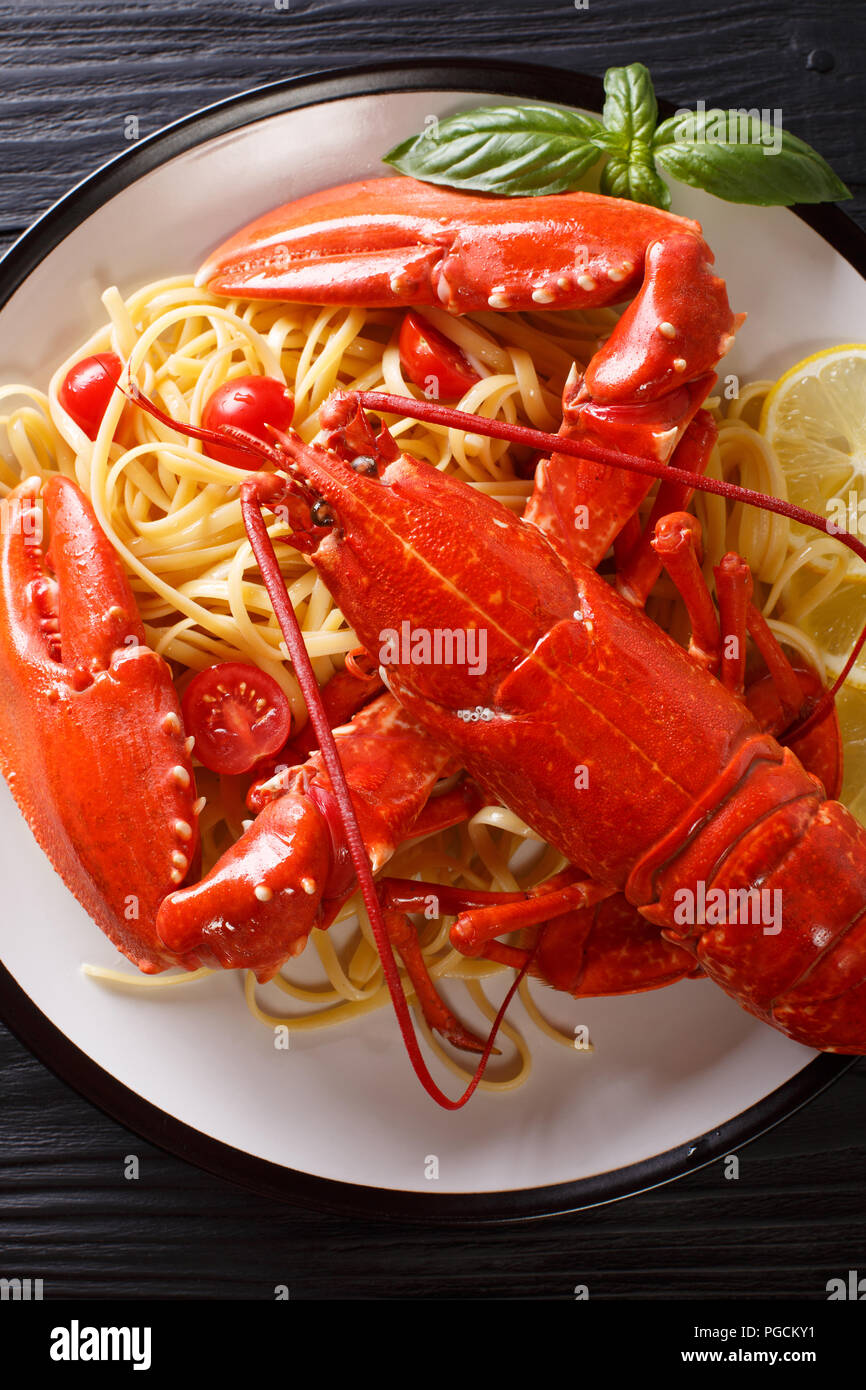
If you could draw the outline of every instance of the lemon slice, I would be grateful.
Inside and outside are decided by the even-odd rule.
[[[804,632],[818,647],[823,658],[828,679],[833,680],[839,675],[866,621],[866,588],[860,581],[847,576],[825,599],[814,606],[808,606],[815,591],[815,577],[803,567],[789,580],[786,592],[785,619]],[[866,652],[861,651],[860,657],[849,675],[848,682],[866,688]]]
[[[764,400],[759,429],[772,446],[786,478],[789,499],[861,537],[866,537],[866,344],[845,344],[811,355],[783,374]],[[815,552],[789,582],[785,615],[814,641],[824,657],[828,681],[837,678],[866,619],[866,564],[837,542],[830,546],[815,530],[792,523],[792,534]],[[844,783],[840,799],[866,825],[866,652],[862,654],[836,698],[844,749]],[[814,605],[815,584],[829,591],[822,601]],[[837,554],[847,559],[840,583]]]
[[[759,428],[775,451],[787,481],[789,500],[839,523],[840,528],[866,535],[866,344],[846,344],[818,352],[801,361],[782,376],[765,398]],[[851,555],[847,579],[866,585],[866,563]],[[813,567],[826,570],[832,564],[829,558],[816,556]],[[795,533],[811,540],[817,533],[794,524]]]
[[[786,480],[790,500],[838,523],[841,528],[866,536],[866,344],[846,344],[815,353],[788,370],[771,389],[764,402],[759,428],[775,451]],[[785,617],[808,634],[821,650],[830,680],[838,675],[866,619],[866,564],[836,541],[829,540],[811,528],[792,523],[792,534],[800,541],[808,559],[788,583]],[[866,688],[866,652],[862,654],[848,682]],[[828,596],[815,605],[815,598],[822,588]]]
[[[844,779],[840,799],[861,823],[866,824],[866,689],[847,682],[837,696],[837,707],[844,750]]]

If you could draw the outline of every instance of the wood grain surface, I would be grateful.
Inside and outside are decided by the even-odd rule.
[[[5,1030],[0,1030],[0,1275],[42,1277],[47,1298],[140,1298],[271,1299],[276,1284],[289,1285],[292,1299],[572,1299],[575,1284],[587,1284],[591,1298],[655,1300],[721,1298],[824,1299],[827,1280],[866,1266],[866,1061],[859,1062],[822,1096],[740,1153],[740,1178],[727,1180],[721,1162],[642,1196],[591,1211],[522,1225],[455,1231],[349,1220],[275,1204],[208,1175],[142,1142],[58,1081]],[[848,214],[866,226],[866,158],[862,136],[866,12],[860,0],[839,0],[831,7],[801,0],[744,0],[712,7],[686,0],[591,0],[584,10],[567,0],[446,0],[415,4],[296,0],[280,9],[270,0],[195,0],[174,4],[0,0],[0,249],[6,246],[76,181],[125,148],[125,118],[136,115],[141,136],[222,97],[289,75],[394,58],[526,60],[600,75],[608,65],[639,60],[650,66],[659,95],[678,103],[781,108],[783,125],[819,148],[853,191]],[[131,1153],[140,1158],[140,1179],[124,1180],[124,1160]]]

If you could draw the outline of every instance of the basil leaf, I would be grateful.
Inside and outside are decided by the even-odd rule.
[[[656,170],[651,143],[658,116],[658,109],[650,74],[642,64],[636,63],[626,67],[609,69],[605,76],[604,130],[594,137],[594,143],[610,155],[601,175],[600,186],[602,193],[668,209],[671,201],[669,189]]]
[[[658,108],[650,73],[644,65],[635,63],[625,67],[608,69],[603,80],[606,97],[603,110],[604,128],[618,139],[620,150],[627,156],[636,141],[648,146],[651,142],[658,118]]]
[[[634,161],[611,157],[602,171],[599,190],[605,194],[651,205],[667,211],[671,206],[671,195],[668,186],[658,174],[652,162]]]
[[[767,206],[842,200],[852,195],[822,157],[804,141],[748,112],[717,109],[675,114],[659,126],[652,146],[657,163],[675,178],[730,202]]]
[[[622,157],[626,153],[622,138],[617,132],[601,128],[591,136],[592,143],[600,150]]]
[[[428,130],[397,145],[383,157],[386,163],[418,179],[462,189],[505,195],[536,196],[573,190],[587,170],[600,158],[592,137],[603,129],[597,119],[546,105],[526,107],[482,107],[431,123]]]

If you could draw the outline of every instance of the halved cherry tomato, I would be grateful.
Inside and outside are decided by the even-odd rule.
[[[58,394],[60,404],[91,440],[95,440],[108,404],[123,369],[121,359],[112,351],[87,357],[74,364],[66,375]]]
[[[206,669],[193,678],[183,695],[182,707],[186,731],[195,737],[195,753],[202,764],[212,771],[225,774],[238,774],[250,770],[259,759],[279,751],[290,734],[291,713],[288,699],[273,678],[250,664],[226,661]]]
[[[449,339],[416,314],[410,311],[404,318],[399,337],[400,358],[404,374],[432,398],[459,398],[480,379],[463,354]]]
[[[206,402],[202,414],[202,423],[205,428],[215,430],[223,424],[239,428],[266,442],[272,442],[267,426],[271,425],[281,430],[289,429],[294,413],[294,399],[283,383],[269,377],[252,375],[231,379],[215,390]],[[253,455],[231,445],[207,444],[207,451],[214,459],[239,468],[255,471],[262,463]]]

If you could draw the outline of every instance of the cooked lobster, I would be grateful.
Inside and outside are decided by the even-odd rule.
[[[828,713],[794,744],[803,760],[773,737],[814,704],[816,677],[792,667],[750,603],[750,573],[738,557],[727,557],[717,576],[718,616],[700,572],[697,524],[682,510],[707,461],[715,427],[701,407],[738,324],[695,222],[593,195],[497,201],[432,190],[402,178],[348,186],[281,209],[236,236],[201,272],[216,292],[338,302],[442,304],[450,309],[590,306],[637,296],[584,375],[567,383],[560,440],[537,469],[535,494],[522,521],[474,490],[399,452],[385,428],[374,434],[356,397],[335,397],[321,412],[329,447],[306,445],[289,432],[260,452],[278,471],[253,475],[242,490],[249,531],[279,616],[283,605],[255,511],[280,505],[291,516],[292,542],[307,553],[374,660],[388,634],[456,631],[485,636],[485,671],[418,663],[398,647],[386,671],[390,693],[337,734],[359,832],[349,839],[355,871],[364,852],[378,869],[402,838],[467,814],[473,793],[440,811],[427,797],[446,766],[464,766],[485,795],[510,807],[576,866],[542,890],[507,903],[442,891],[442,910],[460,912],[451,937],[459,949],[534,970],[577,994],[614,981],[630,941],[646,973],[624,971],[631,989],[702,970],[755,1014],[807,1045],[844,1052],[866,1051],[866,834],[837,801],[841,763],[835,718]],[[198,886],[193,772],[167,667],[147,650],[126,582],[81,493],[58,478],[44,489],[52,527],[50,578],[39,548],[18,527],[4,527],[0,580],[1,744],[4,771],[39,840],[91,914],[143,970],[178,963],[252,964],[265,979],[350,892],[354,879],[332,811],[339,769],[327,752],[269,789],[253,827]],[[420,886],[395,883],[381,891],[386,926],[436,1027],[466,1047],[477,1045],[427,988],[406,923]],[[663,564],[682,592],[693,626],[687,653],[640,611]],[[406,738],[406,775],[399,789],[371,776],[370,733]],[[110,792],[117,781],[138,786],[151,834],[142,847],[118,822]],[[715,893],[748,909],[781,895],[782,918],[713,921],[693,907]],[[652,480],[672,463],[643,534],[634,518]],[[769,676],[746,688],[746,633],[761,651]],[[614,542],[619,593],[594,571]],[[646,459],[647,472],[621,474],[617,450]],[[36,485],[26,483],[13,500],[20,507],[36,506]],[[605,971],[586,970],[593,930]],[[495,938],[519,926],[525,944],[507,947]]]

